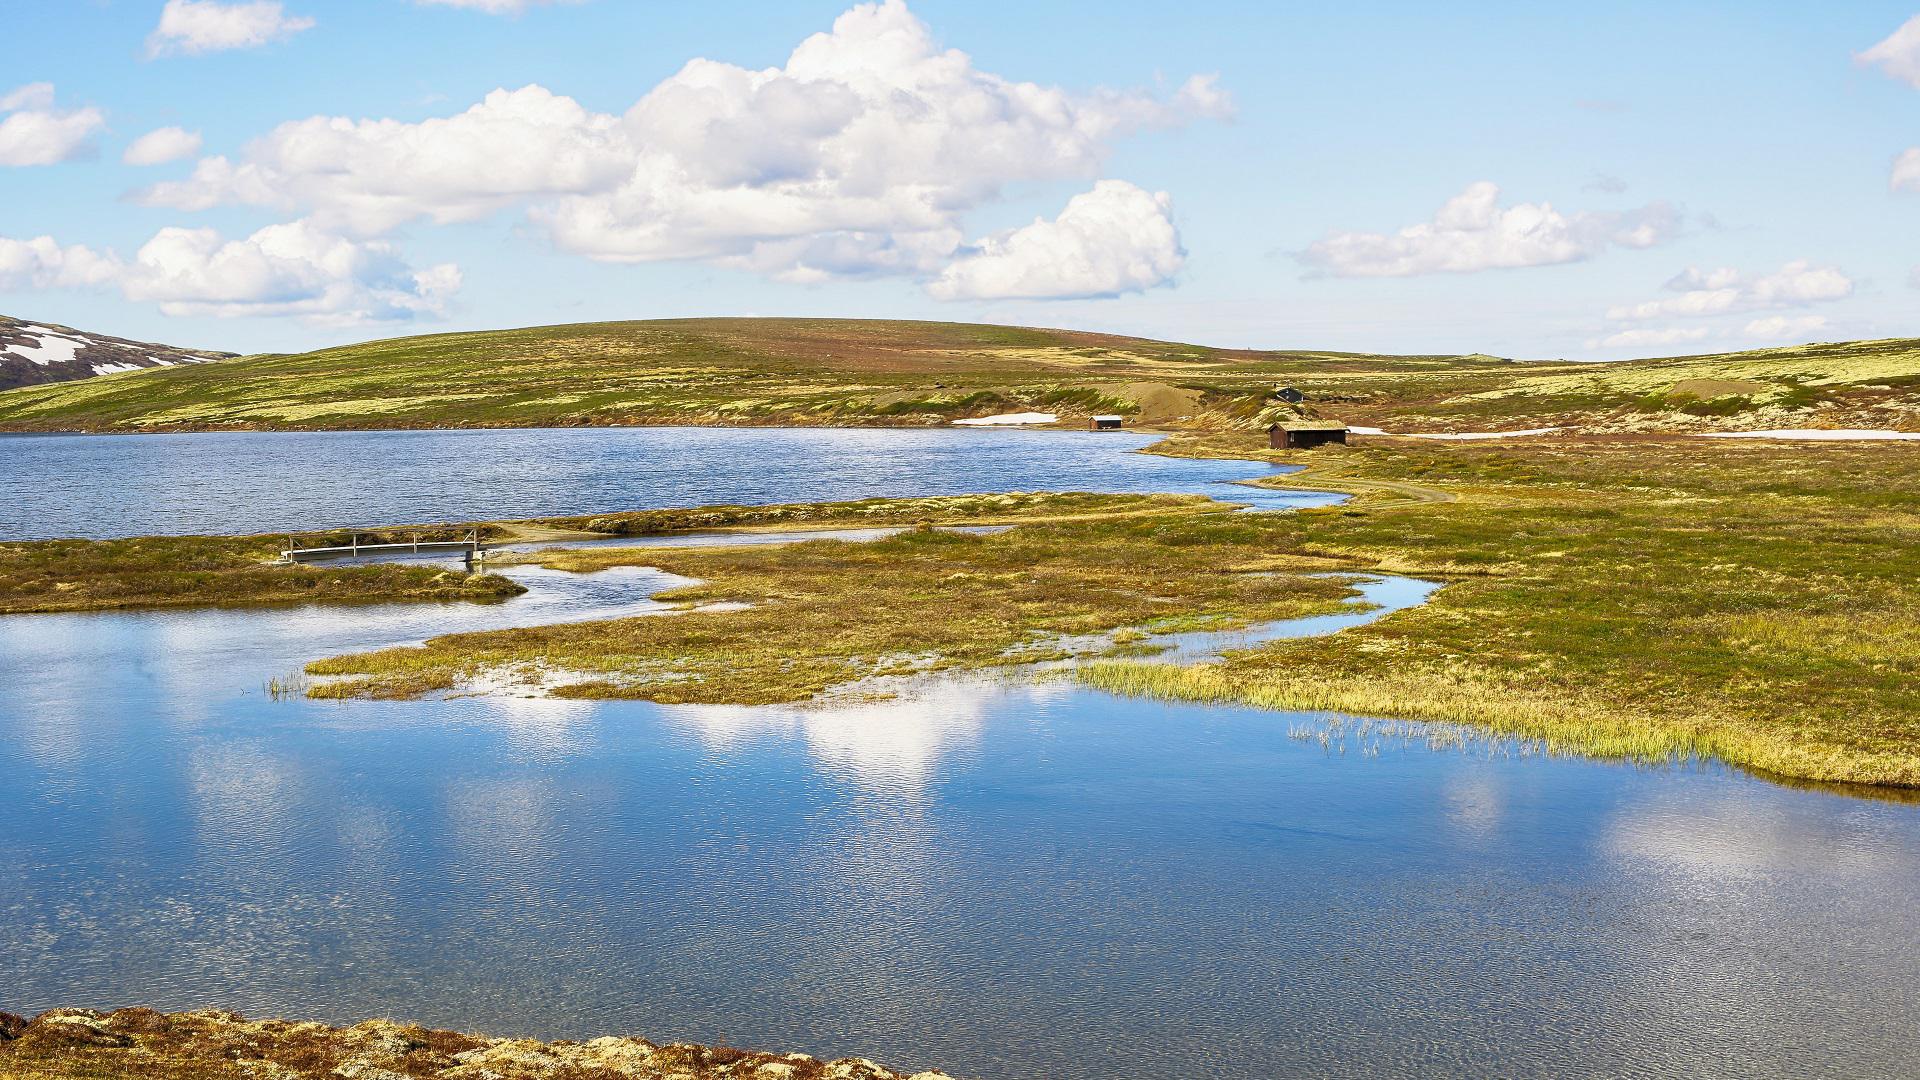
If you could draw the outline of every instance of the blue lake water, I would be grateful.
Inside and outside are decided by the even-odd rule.
[[[1638,767],[1546,757],[1483,741],[1437,749],[1408,725],[1329,726],[1326,717],[1120,699],[1055,680],[931,681],[900,700],[799,708],[687,707],[492,696],[404,703],[274,700],[264,685],[314,657],[458,630],[654,610],[646,596],[675,580],[644,568],[581,576],[515,567],[533,591],[506,603],[0,617],[0,1009],[28,1013],[55,1005],[203,1007],[344,1021],[385,1014],[447,1027],[554,1038],[620,1033],[874,1058],[977,1077],[1567,1076],[1887,1076],[1920,1074],[1920,806],[1784,787],[1713,766]],[[981,491],[1048,446],[1092,445],[1082,470],[1176,491],[1233,478],[1068,435],[906,435],[887,450],[899,475]],[[494,516],[489,479],[417,505],[404,487],[329,496],[344,522]],[[197,521],[163,490],[130,485],[115,495],[128,522]],[[190,436],[85,453],[162,454],[184,437],[253,461],[283,436]],[[819,484],[797,469],[771,500],[863,494],[823,467]],[[511,513],[574,511],[603,486],[590,475],[577,492],[551,486]],[[618,506],[660,505],[686,488],[621,487]],[[472,449],[528,433],[464,433]]]
[[[0,437],[0,464],[7,482],[0,508],[0,540],[176,534],[245,534],[307,529],[599,513],[628,509],[1016,491],[1205,492],[1278,508],[1325,503],[1322,496],[1219,486],[1228,482],[1274,475],[1282,468],[1253,462],[1187,461],[1130,453],[1155,439],[1134,433],[997,430],[615,428]]]

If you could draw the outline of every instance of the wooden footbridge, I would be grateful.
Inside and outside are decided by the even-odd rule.
[[[330,559],[406,555],[459,553],[470,572],[483,564],[490,549],[475,528],[456,540],[423,540],[414,532],[406,542],[389,541],[362,543],[359,533],[351,533],[348,544],[308,547],[301,547],[297,535],[288,535],[286,547],[281,551],[281,561],[285,563],[316,562]]]

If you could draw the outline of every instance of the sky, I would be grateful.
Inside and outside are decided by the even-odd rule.
[[[777,0],[0,0],[0,313],[143,340],[240,352],[287,351],[421,333],[613,319],[771,315],[993,322],[1109,331],[1218,346],[1611,359],[1920,333],[1920,3],[1343,4]]]

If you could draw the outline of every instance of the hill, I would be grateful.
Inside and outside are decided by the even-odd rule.
[[[1920,428],[1920,340],[1861,342],[1608,364],[1516,361],[1483,356],[1389,356],[1328,352],[1235,350],[1074,331],[948,323],[791,319],[692,319],[569,325],[392,339],[301,354],[246,357],[213,366],[184,366],[0,393],[0,429],[89,431],[659,424],[929,425],[1008,412],[1054,412],[1066,424],[1103,411],[1159,426],[1251,428],[1304,414],[1401,431],[1508,429],[1565,425],[1598,432],[1821,426]],[[1277,385],[1296,386],[1308,396],[1299,410],[1271,396]]]
[[[90,333],[55,324],[36,323],[0,315],[0,389],[59,383],[136,370],[203,363],[236,355],[231,353],[193,350]]]

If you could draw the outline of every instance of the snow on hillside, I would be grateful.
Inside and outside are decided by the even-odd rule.
[[[189,350],[89,333],[54,324],[41,324],[0,316],[0,390],[24,386],[68,381],[147,368],[207,362],[235,355],[203,350]]]

